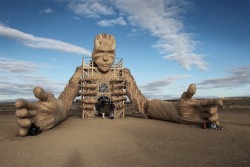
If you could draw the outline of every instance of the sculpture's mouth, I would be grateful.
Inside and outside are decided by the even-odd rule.
[[[98,69],[103,72],[106,72],[110,70],[111,66],[110,64],[102,64],[98,66]]]
[[[111,65],[109,64],[103,64],[100,66],[105,67],[109,67]]]

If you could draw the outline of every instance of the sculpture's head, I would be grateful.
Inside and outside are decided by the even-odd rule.
[[[116,44],[114,36],[106,34],[100,34],[96,36],[94,42],[94,47],[92,55],[92,59],[94,63],[98,68],[101,72],[108,72],[114,62],[115,58],[115,50]]]
[[[194,84],[190,84],[187,91],[187,96],[188,98],[192,98],[193,96],[196,92],[196,85]]]

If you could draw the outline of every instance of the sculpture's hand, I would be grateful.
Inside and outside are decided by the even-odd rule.
[[[218,127],[219,125],[219,120],[218,122],[219,116],[217,112],[218,107],[222,107],[223,103],[221,100],[217,99],[212,99],[196,100],[192,98],[193,96],[196,92],[196,88],[195,84],[191,84],[186,92],[184,92],[178,102],[178,111],[179,115],[185,119],[189,120],[191,122],[199,122],[199,119],[203,120],[206,122],[216,123]]]
[[[51,128],[55,126],[60,122],[66,118],[66,112],[64,112],[61,101],[56,99],[55,99],[54,95],[50,92],[45,92],[42,88],[38,87],[35,87],[33,91],[35,97],[39,99],[37,102],[32,102],[32,103],[25,100],[21,100],[21,99],[17,100],[15,104],[16,110],[16,115],[18,119],[17,123],[19,127],[19,135],[22,136],[27,136],[30,128],[31,124],[33,124],[39,127],[41,131],[46,130]]]

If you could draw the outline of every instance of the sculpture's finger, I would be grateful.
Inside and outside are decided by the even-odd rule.
[[[223,105],[223,101],[219,99],[220,100],[216,100],[215,105],[219,106],[217,107],[222,107]]]
[[[17,122],[18,126],[24,128],[28,128],[29,130],[29,126],[30,127],[32,122],[31,119],[27,118],[18,118]]]
[[[24,108],[20,109],[17,109],[16,112],[16,116],[20,118],[28,118],[36,116],[37,114],[36,110],[28,110]]]
[[[24,128],[20,127],[19,130],[19,135],[23,137],[27,136],[29,131],[29,128]]]
[[[218,126],[216,127],[221,127],[220,124],[220,122],[218,120],[214,123]]]
[[[39,100],[44,101],[48,100],[48,96],[49,97],[47,93],[40,87],[35,87],[33,90],[33,92],[36,98],[41,99]]]
[[[187,96],[186,94],[187,98],[192,98],[195,93],[196,93],[196,85],[194,84],[190,84],[186,92],[187,94]]]
[[[216,123],[214,122],[218,121],[219,116],[218,113],[216,113],[210,117],[209,118],[208,120],[213,123]]]
[[[214,115],[216,113],[217,113],[218,106],[217,108],[217,106],[215,107],[211,107],[209,110],[209,114]]]
[[[17,101],[16,99],[15,108],[18,109],[25,108],[29,110],[33,110],[37,109],[37,107],[36,103],[32,103],[27,101],[28,100],[19,99]]]

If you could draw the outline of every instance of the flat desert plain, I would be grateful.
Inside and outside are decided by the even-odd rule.
[[[93,119],[82,119],[80,110],[76,109],[72,109],[68,119],[49,131],[44,132],[37,136],[19,137],[17,134],[17,127],[14,107],[14,103],[1,103],[0,108],[0,167],[50,167],[76,167],[80,166],[89,167],[117,167],[121,166],[130,167],[137,166],[148,167],[164,167],[168,166],[175,167],[250,167],[250,107],[244,103],[243,106],[228,101],[224,108],[219,109],[221,123],[225,129],[221,130],[203,129],[189,125],[142,118],[139,114],[133,113],[134,109],[129,105],[127,105],[125,118],[112,120],[99,118]]]

